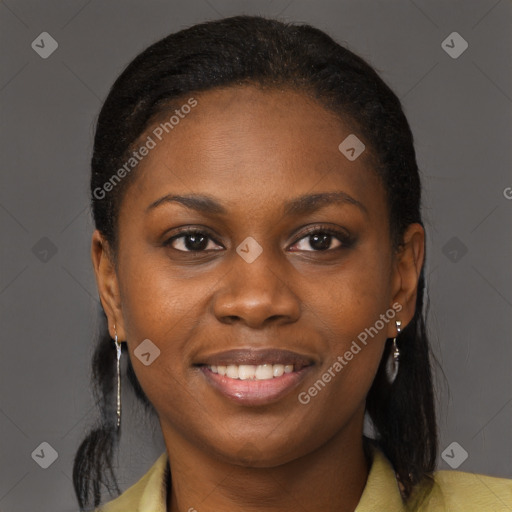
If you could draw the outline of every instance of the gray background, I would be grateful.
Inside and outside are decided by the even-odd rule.
[[[210,0],[142,1],[6,1],[0,2],[1,42],[0,94],[2,127],[0,206],[1,243],[0,305],[1,325],[0,384],[0,511],[5,512],[56,512],[77,510],[70,477],[74,452],[95,415],[88,380],[98,301],[89,253],[92,225],[88,207],[88,167],[91,154],[94,121],[111,84],[127,63],[144,48],[167,34],[203,20],[243,13],[277,15],[286,20],[308,22],[327,32],[373,64],[400,97],[414,133],[425,190],[424,214],[428,233],[427,271],[431,303],[429,326],[434,349],[447,380],[438,372],[440,453],[455,440],[469,453],[458,469],[512,478],[512,391],[511,380],[512,245],[511,186],[512,97],[511,38],[512,4],[509,0],[449,1],[333,1],[291,0],[259,1]],[[122,450],[118,461],[122,489],[137,480],[164,449],[158,427],[129,405],[130,396],[124,396]],[[50,33],[60,46],[48,59],[42,59],[30,46],[43,30]],[[58,451],[58,459],[47,469],[40,468],[30,455],[44,441]],[[455,60],[440,45],[453,30],[461,34],[470,47]],[[439,468],[450,468],[440,456]]]

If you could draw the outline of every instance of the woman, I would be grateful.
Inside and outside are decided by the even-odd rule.
[[[101,405],[101,423],[81,444],[75,459],[74,481],[80,507],[99,506],[101,485],[120,494],[112,470],[112,457],[120,436],[120,357],[128,358],[127,374],[139,399],[157,414],[167,449],[140,481],[101,509],[106,512],[251,511],[286,511],[505,510],[512,505],[512,484],[508,480],[454,472],[435,472],[437,439],[429,350],[423,309],[425,237],[420,211],[421,187],[410,128],[395,95],[368,64],[317,29],[256,17],[240,16],[196,25],[160,40],[135,58],[114,84],[98,118],[92,163],[92,205],[96,228],[92,240],[92,258],[106,323],[92,363]],[[371,423],[372,438],[362,434],[365,418]]]

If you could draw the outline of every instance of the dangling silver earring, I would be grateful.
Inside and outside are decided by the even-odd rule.
[[[397,344],[396,340],[401,331],[401,321],[396,320],[396,324],[397,334],[393,339],[393,344],[392,351],[386,363],[386,373],[389,383],[392,384],[397,376],[399,365],[400,353]]]
[[[121,345],[118,341],[118,338],[115,323],[114,326],[115,335],[116,357],[117,381],[117,405],[116,409],[117,421],[117,427],[119,430],[121,418],[121,388],[120,369]]]

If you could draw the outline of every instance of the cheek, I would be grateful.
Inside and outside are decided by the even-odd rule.
[[[359,280],[360,286],[356,292],[349,289],[350,282],[345,281],[346,287],[323,296],[314,307],[317,319],[317,327],[323,331],[325,338],[329,340],[324,352],[321,368],[299,391],[298,398],[302,408],[300,420],[305,425],[327,437],[335,434],[341,426],[351,424],[360,429],[358,421],[352,424],[351,420],[358,413],[362,422],[366,397],[371,386],[380,363],[385,345],[387,323],[393,322],[391,312],[385,320],[381,320],[381,314],[387,315],[386,302],[379,293],[363,293],[364,282]]]
[[[201,299],[204,295],[203,291],[204,285],[185,278],[167,265],[165,259],[142,255],[138,259],[135,255],[124,262],[121,272],[121,297],[123,313],[127,332],[127,337],[135,342],[140,337],[153,337],[163,342],[167,339],[176,338],[180,328],[188,323],[190,317],[197,313],[197,308],[201,306]]]
[[[311,305],[315,310],[316,315],[329,325],[338,335],[340,341],[349,342],[370,327],[390,308],[392,295],[391,258],[385,251],[380,252],[376,242],[369,241],[349,257],[345,263],[329,275],[322,285],[310,283],[311,291],[308,296],[313,298]],[[388,332],[384,329],[384,335]]]
[[[158,397],[165,396],[167,401],[174,394],[173,400],[180,401],[183,394],[178,392],[181,382],[185,379],[184,372],[190,358],[190,340],[194,338],[194,332],[199,328],[199,320],[204,314],[204,286],[177,277],[160,265],[129,265],[126,261],[122,275],[121,297],[124,323],[130,356],[136,376],[148,397],[157,406]],[[138,359],[141,352],[139,347],[148,346],[158,356]],[[146,366],[148,358],[153,362]]]
[[[391,262],[390,253],[379,252],[377,240],[362,248],[349,259],[344,267],[333,273],[327,287],[311,285],[309,306],[318,328],[322,329],[329,342],[325,358],[322,364],[322,376],[328,383],[324,388],[329,388],[324,399],[326,404],[336,402],[342,393],[344,403],[351,403],[349,409],[364,399],[371,385],[381,359],[387,337],[389,325],[393,324],[396,313],[391,306]]]

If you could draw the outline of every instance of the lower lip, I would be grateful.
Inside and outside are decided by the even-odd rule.
[[[214,373],[206,366],[202,366],[201,370],[205,376],[208,383],[223,395],[242,405],[252,406],[261,405],[265,405],[277,402],[299,385],[313,365],[302,368],[301,370],[283,374],[282,376],[264,380],[246,380],[234,379]]]

